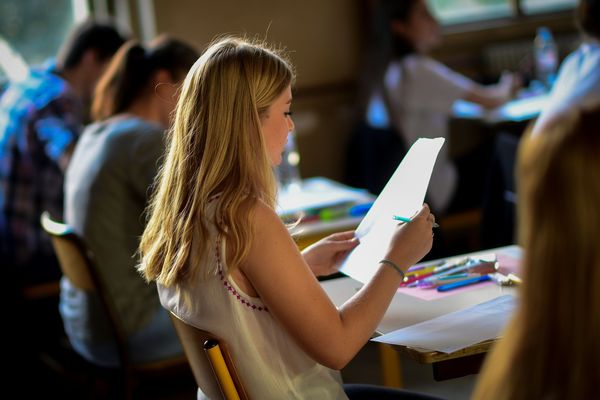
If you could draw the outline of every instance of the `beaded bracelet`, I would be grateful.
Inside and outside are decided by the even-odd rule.
[[[401,277],[403,281],[405,277],[405,273],[401,270],[399,266],[393,262],[387,259],[382,259],[382,260],[378,262],[389,266],[396,270],[401,276]]]

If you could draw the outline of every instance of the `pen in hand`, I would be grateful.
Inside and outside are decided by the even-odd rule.
[[[407,223],[411,222],[411,218],[403,217],[395,215],[393,217],[394,220],[401,221]],[[438,228],[439,226],[440,225],[434,222],[432,227],[434,228]]]

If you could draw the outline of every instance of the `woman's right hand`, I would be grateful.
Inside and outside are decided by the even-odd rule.
[[[433,233],[432,229],[435,218],[431,212],[428,205],[424,204],[420,211],[413,217],[409,223],[400,223],[397,228],[392,238],[387,252],[385,258],[394,262],[405,271],[411,266],[415,264],[419,261],[431,250],[433,241]]]

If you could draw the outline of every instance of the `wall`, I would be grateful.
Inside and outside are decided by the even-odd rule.
[[[202,50],[217,36],[224,34],[242,34],[253,38],[266,39],[269,43],[284,46],[297,69],[297,82],[294,92],[294,118],[297,129],[297,141],[301,156],[300,168],[303,177],[319,175],[342,180],[347,139],[354,120],[356,91],[355,84],[359,74],[369,7],[371,0],[128,0],[132,30],[144,38],[165,32],[189,41]],[[569,44],[575,35],[572,12],[568,11],[551,15],[484,22],[446,29],[444,45],[434,53],[434,57],[474,79],[489,81],[494,80],[504,63],[511,63],[531,47],[536,27],[543,25],[549,26],[559,39],[563,36]],[[565,46],[563,53],[571,49]]]
[[[350,123],[354,96],[353,82],[356,77],[360,55],[359,1],[346,0],[253,0],[222,0],[216,1],[174,0],[153,0],[156,32],[168,32],[177,37],[188,40],[203,50],[219,34],[241,34],[254,38],[265,39],[270,43],[283,46],[289,51],[289,55],[297,70],[297,83],[295,88],[293,109],[297,130],[297,141],[301,156],[301,172],[304,177],[319,175],[339,180],[342,175],[343,152]]]

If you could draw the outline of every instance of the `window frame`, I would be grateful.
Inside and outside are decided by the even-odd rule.
[[[534,24],[539,24],[551,22],[555,20],[562,20],[569,17],[572,23],[575,6],[557,10],[551,10],[532,14],[528,14],[523,11],[523,4],[526,0],[507,0],[512,11],[512,15],[503,17],[469,21],[449,24],[442,24],[443,32],[448,35],[472,32],[479,31],[477,32],[499,29],[503,29],[510,27]]]

